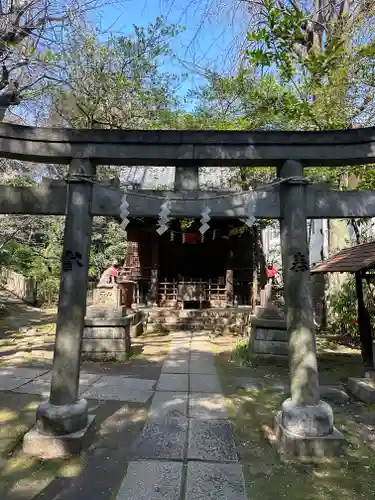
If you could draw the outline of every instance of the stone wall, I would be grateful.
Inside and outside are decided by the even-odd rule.
[[[27,303],[34,305],[36,303],[37,293],[37,286],[35,280],[31,278],[28,278],[18,273],[11,269],[4,267],[0,267],[0,286],[6,290],[12,293],[19,298],[23,300]]]

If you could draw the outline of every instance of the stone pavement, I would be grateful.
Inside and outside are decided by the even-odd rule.
[[[111,404],[120,403],[151,404],[146,422],[141,433],[136,436],[130,449],[117,440],[110,445],[120,447],[122,452],[117,455],[113,447],[106,460],[111,459],[112,466],[107,471],[109,481],[117,484],[112,494],[116,496],[116,488],[121,483],[116,500],[199,500],[203,499],[228,500],[247,500],[241,467],[239,463],[230,423],[227,416],[208,336],[201,333],[179,332],[173,334],[169,355],[164,363],[158,381],[131,375],[105,375],[81,372],[80,383],[80,394],[89,400],[104,401]],[[38,395],[44,398],[49,396],[51,372],[45,369],[0,367],[0,391]],[[73,482],[65,497],[75,499],[75,493],[78,486]],[[85,499],[97,496],[97,491],[92,495],[82,495]],[[83,475],[78,481],[88,482]],[[110,469],[115,466],[116,474]],[[125,474],[122,484],[120,477]]]
[[[199,500],[204,499],[227,500],[247,500],[244,483],[242,468],[239,463],[230,423],[227,417],[208,336],[199,333],[181,332],[174,334],[169,355],[163,366],[150,409],[148,419],[141,434],[134,442],[126,475],[118,492],[117,500]]]
[[[81,372],[80,377],[80,392],[81,396],[88,399],[102,400],[122,401],[130,403],[146,403],[153,395],[155,391],[156,380],[152,380],[140,378],[135,378],[125,375],[104,375]],[[49,397],[51,372],[45,369],[0,367],[0,391],[9,391],[27,394],[41,395],[44,399]]]

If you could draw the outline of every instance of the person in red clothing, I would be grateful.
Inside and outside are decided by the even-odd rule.
[[[274,264],[268,264],[267,269],[267,275],[268,281],[272,283],[274,282],[278,272],[274,266],[272,265]]]

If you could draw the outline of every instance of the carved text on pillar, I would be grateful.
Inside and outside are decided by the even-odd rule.
[[[308,265],[306,256],[301,252],[295,252],[293,256],[293,262],[291,267],[290,268],[291,271],[300,272],[304,272],[309,270],[309,266]]]
[[[73,267],[73,263],[75,263],[80,267],[84,266],[83,265],[82,260],[82,254],[78,252],[75,252],[68,250],[64,252],[63,259],[63,270],[67,272],[72,271]]]

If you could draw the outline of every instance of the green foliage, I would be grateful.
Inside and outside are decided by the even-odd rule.
[[[180,221],[180,227],[182,232],[184,232],[191,228],[194,223],[194,219],[192,218],[181,218]]]
[[[29,246],[12,241],[10,241],[0,248],[0,265],[7,267],[10,267],[21,274],[28,275],[33,265],[33,261],[35,257],[35,251]]]
[[[126,255],[127,241],[126,243],[125,235],[118,222],[100,217],[94,219],[93,233],[90,260],[90,265],[89,274],[91,278],[97,280],[105,268],[115,260],[117,260],[121,265]]]
[[[357,299],[355,285],[355,279],[352,277],[345,281],[341,288],[332,292],[329,298],[330,310],[331,311],[329,327],[329,332],[338,336],[340,340],[351,345],[359,346],[359,333],[357,319]],[[363,283],[364,291],[364,298],[367,309],[368,308],[371,318],[375,318],[375,305],[373,293],[373,287]]]
[[[60,271],[63,246],[63,229],[64,231],[63,221],[55,218],[52,218],[44,236],[45,243],[36,253],[35,257],[29,271],[28,275],[34,278],[37,284],[38,295],[39,300],[51,303],[56,301],[58,297],[59,286],[60,282]]]
[[[239,364],[245,366],[247,366],[251,364],[251,355],[248,347],[249,341],[248,339],[243,339],[238,342],[235,347],[233,355],[233,359]]]
[[[64,70],[61,76],[66,82],[66,86],[55,88],[52,97],[59,116],[72,127],[95,128],[164,128],[169,118],[169,113],[177,102],[174,93],[174,86],[177,82],[175,76],[158,68],[171,56],[169,41],[181,31],[177,26],[166,25],[161,17],[153,24],[149,24],[146,28],[134,26],[134,32],[126,36],[114,36],[104,42],[100,40],[96,33],[80,33],[70,39],[68,50],[63,53],[61,63]]]
[[[352,13],[348,4],[339,12],[333,12],[321,19],[320,26],[314,23],[315,16],[319,16],[314,7],[304,9],[294,2],[290,6],[270,0],[262,0],[262,21],[255,31],[248,33],[249,47],[247,51],[250,63],[263,72],[268,71],[275,76],[280,86],[289,92],[289,96],[285,95],[286,110],[288,114],[294,109],[302,129],[333,129],[350,127],[355,122],[359,123],[366,117],[366,126],[374,108],[373,68],[374,58],[374,18],[370,12]],[[362,36],[365,29],[367,36]]]

